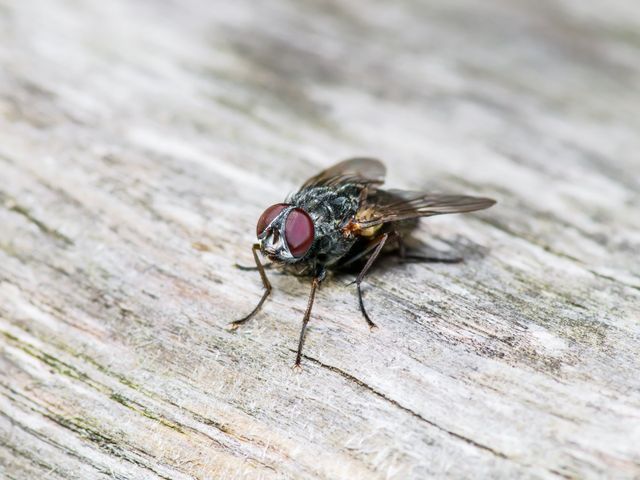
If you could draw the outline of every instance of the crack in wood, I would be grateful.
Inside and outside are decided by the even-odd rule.
[[[325,363],[304,353],[303,357],[307,360],[323,368],[339,375],[347,380],[352,382],[376,396],[408,414],[420,421],[448,435],[474,447],[487,452],[498,458],[519,463],[517,460],[500,451],[476,441],[470,438],[441,426],[435,422],[426,418],[415,411],[403,405],[398,401],[379,391],[362,380],[339,368]],[[570,479],[574,477],[550,469],[549,472],[561,478]],[[291,353],[296,350],[290,349]]]
[[[71,239],[58,231],[50,227],[41,220],[37,218],[25,207],[16,202],[14,199],[8,197],[0,192],[0,204],[3,204],[8,210],[20,215],[38,228],[41,232],[54,239],[61,242],[67,246],[71,246],[75,243]]]
[[[133,411],[166,427],[183,434],[189,432],[206,437],[220,451],[234,451],[231,445],[226,445],[205,432],[196,428],[179,422],[171,421],[151,410],[139,402],[131,399],[120,393],[115,391],[103,383],[96,381],[86,374],[46,353],[38,351],[31,345],[25,343],[7,332],[0,331],[6,338],[13,342],[26,353],[45,363],[58,372],[83,383],[93,389],[107,396],[112,400]],[[208,418],[145,389],[141,389],[140,385],[136,385],[125,377],[109,370],[94,360],[85,355],[77,356],[91,364],[101,372],[117,380],[123,385],[159,402],[164,403],[185,413],[198,422],[215,428],[230,439],[234,439],[239,442],[261,448],[266,448],[269,444],[233,432],[230,428],[217,421]],[[74,423],[61,416],[52,413],[46,417],[80,434],[80,431]],[[251,458],[255,464],[274,471],[273,465],[243,453],[244,458]],[[88,431],[90,440],[100,441],[99,432]],[[104,437],[105,441],[117,446],[116,442]],[[15,394],[20,395],[8,386],[0,384]],[[141,451],[145,455],[149,455],[145,452]]]
[[[317,359],[303,354],[304,358],[328,370],[333,372],[354,383],[380,398],[412,416],[417,419],[451,436],[482,450],[486,451],[502,459],[510,459],[507,455],[488,446],[482,444],[474,440],[447,429],[428,419],[411,409],[403,405],[396,400],[377,390],[365,382],[337,367],[324,363]],[[295,350],[290,351],[295,352]]]

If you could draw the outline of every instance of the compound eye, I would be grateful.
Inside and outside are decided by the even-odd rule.
[[[292,255],[297,258],[303,257],[308,251],[313,244],[315,233],[314,223],[308,214],[303,209],[295,209],[290,212],[286,221],[285,230],[285,236],[287,244]]]
[[[260,237],[271,223],[284,209],[289,205],[280,203],[282,204],[276,204],[266,209],[259,219],[257,226],[257,236]]]

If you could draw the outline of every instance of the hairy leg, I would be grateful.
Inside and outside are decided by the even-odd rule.
[[[260,248],[260,244],[254,244],[252,248],[254,259],[256,263],[256,267],[260,274],[265,291],[259,302],[252,312],[241,319],[231,322],[229,325],[232,330],[237,329],[242,324],[254,317],[260,310],[262,306],[272,291],[272,287],[269,281],[264,268],[258,257],[258,252]]]
[[[306,329],[308,322],[309,322],[312,308],[315,298],[316,291],[321,281],[322,276],[315,276],[312,281],[312,286],[306,310],[303,319],[302,326],[299,339],[299,343],[294,368],[295,371],[301,371],[301,365],[302,351],[305,337]]]

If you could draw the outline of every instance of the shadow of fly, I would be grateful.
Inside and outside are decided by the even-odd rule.
[[[235,329],[255,316],[271,293],[272,289],[265,268],[275,266],[290,274],[311,277],[311,290],[301,329],[294,369],[300,370],[304,339],[317,289],[329,271],[360,270],[355,281],[361,312],[371,330],[377,328],[365,309],[361,288],[362,281],[382,253],[394,252],[404,261],[445,262],[458,262],[459,258],[441,258],[409,254],[405,246],[404,237],[418,225],[418,218],[444,214],[470,212],[488,208],[495,204],[493,199],[459,195],[432,194],[412,191],[381,189],[387,169],[379,160],[366,158],[354,158],[343,161],[307,180],[298,191],[284,202],[271,206],[264,211],[257,223],[257,242],[253,246],[252,251],[265,291],[257,305],[247,316],[230,324],[231,329]],[[261,253],[272,262],[264,267],[257,252]]]

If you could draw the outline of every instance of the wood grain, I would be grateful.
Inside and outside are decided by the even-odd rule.
[[[209,2],[204,0],[72,1],[0,0],[0,479],[227,479],[640,478],[640,159],[640,9],[634,0],[591,1],[462,0]],[[271,275],[276,293],[257,318],[234,334],[224,326],[249,311],[262,293],[258,275],[236,269],[234,263],[250,264],[255,221],[266,206],[282,200],[308,177],[337,160],[357,154],[386,159],[390,186],[496,197],[499,205],[483,213],[426,220],[416,236],[425,245],[466,257],[461,265],[399,265],[391,258],[369,276],[365,293],[368,309],[380,329],[372,334],[359,314],[352,278],[337,277],[320,288],[309,329],[301,375],[290,370],[310,283],[285,275]]]

